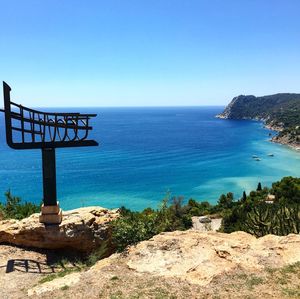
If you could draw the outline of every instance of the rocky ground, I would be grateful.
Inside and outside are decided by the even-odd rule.
[[[45,225],[39,222],[39,213],[32,214],[30,217],[20,220],[12,219],[0,221],[0,244],[5,243],[36,248],[47,249],[62,249],[67,248],[85,253],[89,252],[100,246],[103,242],[110,239],[110,230],[108,224],[119,216],[118,210],[111,210],[97,206],[91,207],[80,208],[63,212],[63,219],[60,225]]]
[[[227,234],[191,230],[182,232],[163,233],[128,249],[126,253],[113,255],[96,263],[93,267],[89,268],[74,259],[68,250],[69,262],[62,259],[65,253],[54,251],[34,251],[6,245],[0,245],[0,285],[1,289],[0,298],[126,298],[300,298],[300,235],[292,235],[281,237],[269,235],[258,239],[248,234],[241,232]]]
[[[200,222],[200,218],[202,218],[203,217],[193,216],[192,219],[192,229],[203,232],[208,231],[216,231],[220,229],[221,227],[222,222],[222,218],[211,218],[210,221],[212,222],[206,223]]]

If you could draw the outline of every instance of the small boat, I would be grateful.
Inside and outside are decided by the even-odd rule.
[[[256,155],[253,155],[252,158],[255,159],[260,158]]]
[[[257,157],[257,158],[254,159],[257,161],[261,161],[261,159]]]
[[[268,156],[273,157],[274,157],[274,154],[273,153],[269,153]]]

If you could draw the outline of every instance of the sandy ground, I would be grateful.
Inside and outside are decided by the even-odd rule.
[[[22,298],[26,297],[28,287],[38,284],[40,279],[50,274],[57,273],[62,270],[60,262],[66,253],[64,252],[47,251],[43,250],[36,251],[7,245],[0,245],[0,298],[6,299],[15,298]],[[74,259],[69,254],[69,258]]]

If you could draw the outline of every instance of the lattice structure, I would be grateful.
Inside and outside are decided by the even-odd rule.
[[[11,147],[15,149],[51,148],[62,147],[93,146],[98,145],[97,141],[87,139],[88,135],[92,128],[89,124],[90,119],[97,114],[64,113],[53,113],[34,110],[15,103],[10,100],[10,88],[4,81],[3,85],[4,93],[4,99],[7,143]]]
[[[60,113],[44,112],[28,108],[11,101],[10,96],[11,89],[7,83],[3,82],[4,102],[4,110],[0,110],[5,113],[6,137],[8,146],[14,149],[42,149],[43,179],[43,202],[42,213],[40,221],[46,223],[60,223],[61,219],[61,211],[57,202],[55,148],[68,147],[95,146],[99,144],[94,140],[88,139],[89,132],[93,129],[90,125],[90,119],[97,114],[65,113]]]

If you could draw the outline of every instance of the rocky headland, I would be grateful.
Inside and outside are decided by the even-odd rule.
[[[241,95],[236,97],[232,100],[221,114],[217,115],[218,118],[227,119],[255,120],[264,122],[266,127],[277,132],[277,134],[271,138],[271,141],[289,146],[297,150],[300,150],[300,94],[285,93],[267,96],[257,97],[250,95]]]

